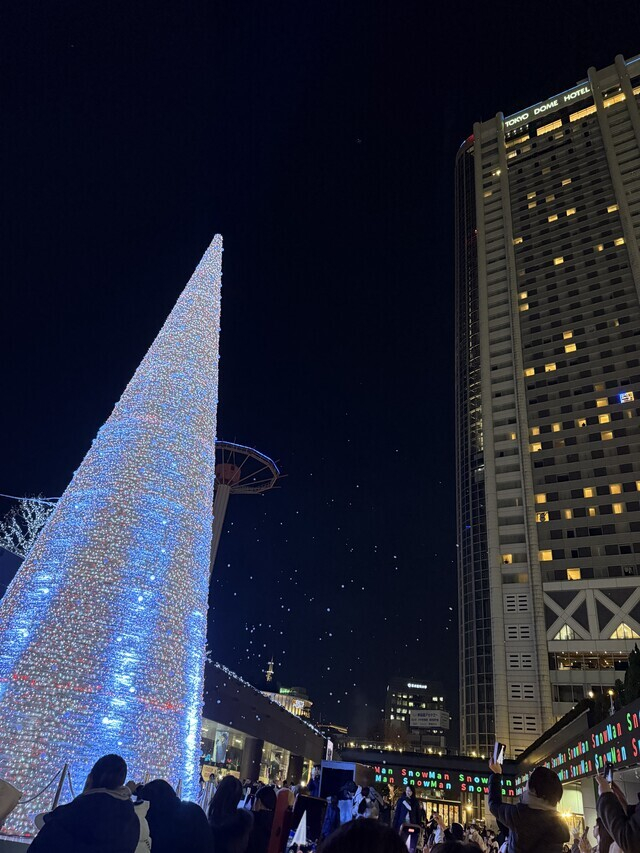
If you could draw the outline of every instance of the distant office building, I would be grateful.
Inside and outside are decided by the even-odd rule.
[[[384,743],[421,751],[431,748],[437,749],[446,747],[446,736],[450,723],[450,717],[446,710],[443,689],[439,682],[423,681],[407,677],[396,677],[391,680],[387,688],[384,725]]]
[[[461,749],[487,752],[497,736],[508,744],[509,755],[517,754],[587,693],[611,689],[640,633],[640,300],[640,57],[627,61],[617,56],[615,64],[601,71],[590,68],[586,80],[529,108],[475,125],[456,159],[457,479],[461,688]]]
[[[310,699],[306,690],[304,687],[297,686],[295,687],[281,687],[275,692],[264,690],[262,692],[271,699],[294,715],[306,718],[310,718],[313,703]]]

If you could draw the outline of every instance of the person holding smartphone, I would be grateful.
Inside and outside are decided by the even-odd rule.
[[[501,788],[502,765],[492,760],[489,764],[490,769],[488,802],[489,809],[497,821],[508,828],[507,853],[523,853],[527,851],[544,851],[544,853],[562,853],[563,847],[570,837],[568,827],[557,810],[557,805],[562,797],[562,785],[556,773],[545,767],[538,767],[531,773],[520,803],[516,805],[502,803]]]
[[[613,841],[609,849],[609,853],[633,853],[640,848],[640,811],[637,806],[629,806],[620,788],[613,782],[612,773],[603,772],[596,777],[599,790],[599,796],[597,804],[597,812],[604,828]],[[610,768],[605,767],[605,771]]]

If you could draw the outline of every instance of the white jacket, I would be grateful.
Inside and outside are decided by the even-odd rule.
[[[152,843],[149,826],[146,817],[150,804],[148,801],[143,801],[134,804],[134,809],[140,822],[140,837],[134,853],[148,853],[151,851]]]

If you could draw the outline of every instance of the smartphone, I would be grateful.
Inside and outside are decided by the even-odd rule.
[[[497,741],[496,741],[494,745],[493,756],[493,762],[498,764],[503,765],[505,755],[506,745]]]
[[[607,782],[613,782],[613,766],[608,762],[606,762],[604,768],[604,776]]]

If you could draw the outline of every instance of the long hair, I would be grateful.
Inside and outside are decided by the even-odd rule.
[[[230,774],[222,779],[213,797],[209,806],[208,815],[209,822],[211,826],[217,826],[230,818],[237,809],[240,800],[242,796],[242,785],[239,779]]]

